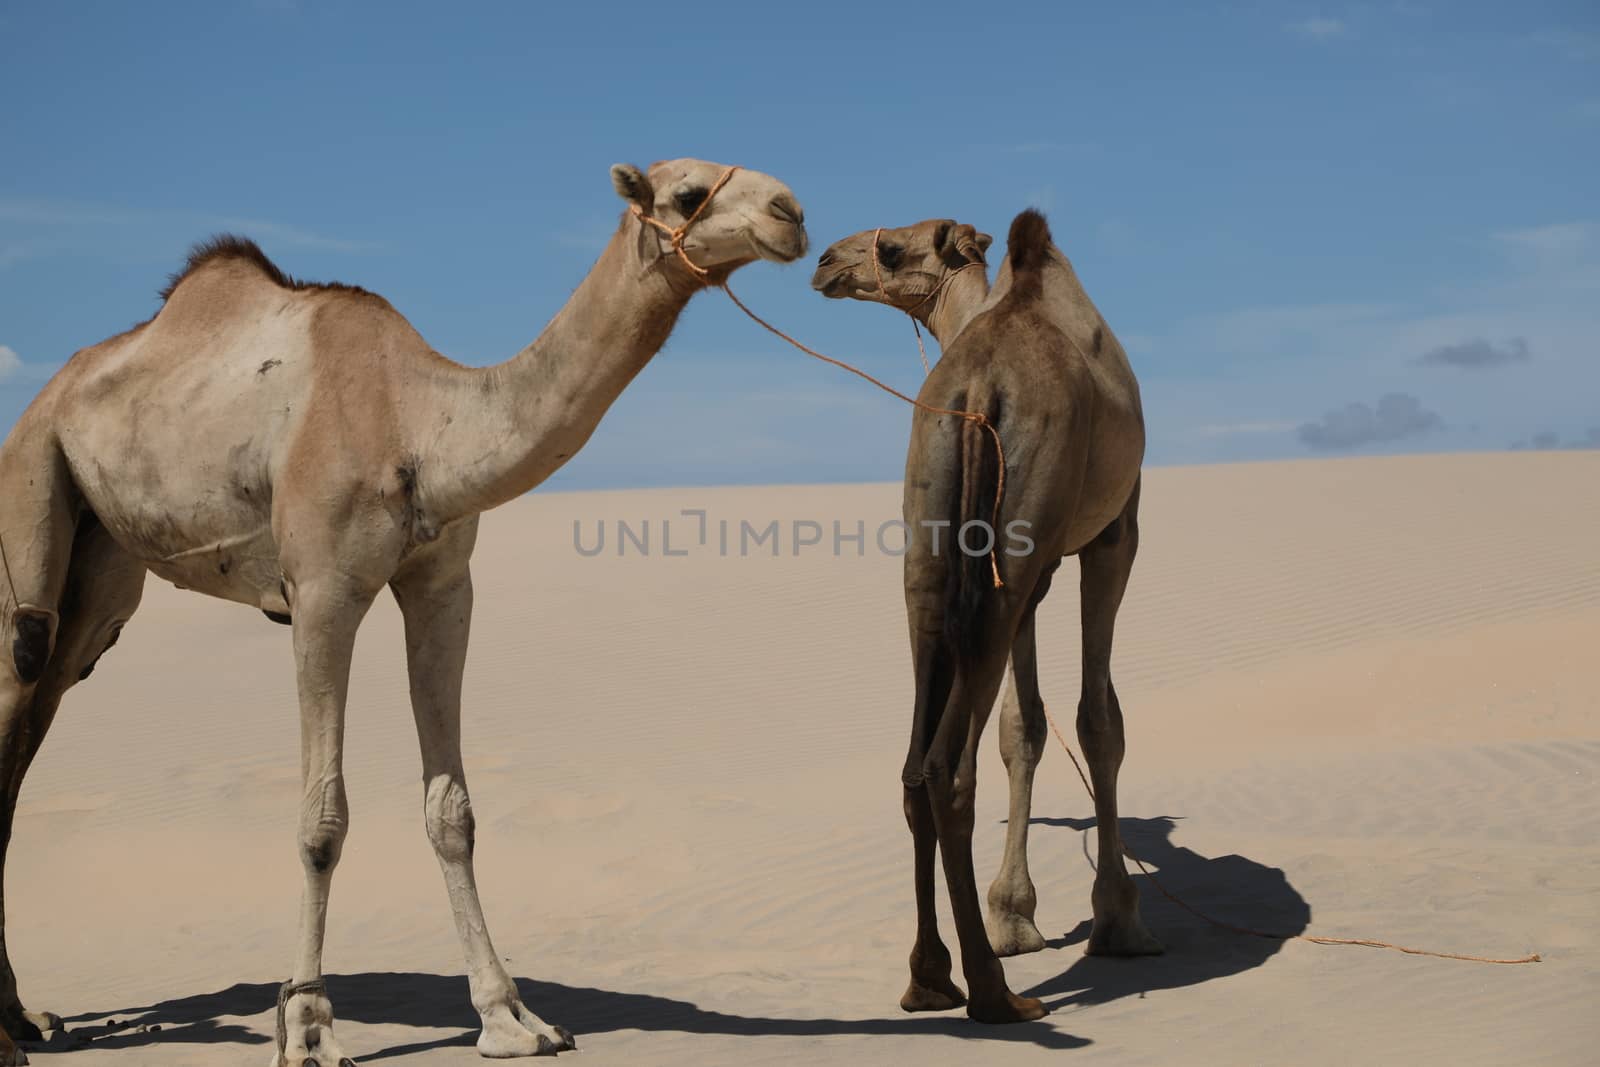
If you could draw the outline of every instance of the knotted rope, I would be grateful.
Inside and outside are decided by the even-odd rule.
[[[655,227],[665,233],[673,250],[693,275],[703,281],[709,276],[709,270],[694,263],[684,248],[684,242],[691,227],[698,220],[717,192],[721,190],[740,168],[736,166],[729,166],[724,170],[692,213],[677,227],[672,227],[651,215],[636,203],[630,205],[631,212],[643,222]]]
[[[1301,940],[1323,945],[1352,945],[1388,949],[1407,954],[1490,964],[1521,964],[1543,962],[1537,953],[1518,958],[1494,958],[1414,948],[1371,939],[1357,938],[1342,938],[1269,932],[1236,925],[1214,918],[1191,905],[1167,889],[1135,854],[1123,842],[1122,851],[1164,896],[1188,912],[1207,923],[1238,934],[1280,941]],[[1071,760],[1092,802],[1095,798],[1095,793],[1076,755],[1047,709],[1045,715],[1051,729]]]
[[[980,252],[975,259],[953,270],[946,269],[931,290],[910,307],[901,309],[911,319],[922,365],[926,374],[932,373],[915,312],[930,299],[940,295],[945,287],[957,275],[973,266],[984,266]],[[886,289],[880,267],[879,252],[879,241],[882,231],[881,227],[874,230],[870,254],[879,293],[887,305],[895,307]],[[930,317],[938,311],[937,301]]]
[[[810,348],[762,318],[741,301],[725,280],[717,284],[740,310],[756,323],[808,355],[854,374],[888,393],[917,408],[936,415],[948,415],[971,422],[987,431],[992,439],[998,459],[998,475],[995,501],[991,515],[991,547],[989,553],[993,583],[996,588],[1004,588],[997,561],[998,521],[1004,493],[1006,468],[1003,444],[996,428],[984,413],[936,407],[904,394],[858,368]],[[684,242],[691,227],[701,216],[717,192],[724,187],[738,167],[730,166],[723,172],[694,211],[678,227],[672,227],[651,215],[636,203],[630,209],[641,220],[666,234],[671,248],[697,278],[707,285],[710,271],[694,263],[684,248]]]

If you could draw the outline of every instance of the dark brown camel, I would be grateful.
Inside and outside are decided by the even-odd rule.
[[[1117,820],[1116,781],[1125,748],[1122,715],[1109,673],[1114,622],[1138,546],[1137,509],[1144,434],[1137,383],[1123,351],[1051,238],[1042,214],[1026,210],[1012,223],[1005,260],[984,308],[947,345],[918,398],[932,407],[982,412],[1000,432],[1006,459],[1005,493],[994,516],[999,471],[993,442],[984,428],[953,416],[915,411],[905,480],[904,517],[913,532],[903,572],[916,686],[910,747],[902,777],[906,816],[914,838],[918,933],[910,958],[911,982],[900,1003],[907,1011],[942,1010],[968,1003],[968,1014],[984,1022],[1017,1022],[1045,1015],[1043,1003],[1010,992],[998,956],[1043,947],[1032,919],[1036,899],[1024,855],[1032,782],[1048,729],[1038,688],[1034,617],[1063,556],[1080,558],[1084,664],[1077,727],[1095,791],[1100,860],[1092,893],[1094,922],[1087,950],[1094,955],[1143,955],[1161,951],[1140,920],[1137,891],[1124,866]],[[1016,696],[1002,710],[1001,747],[1012,785],[1006,863],[989,894],[993,947],[981,914],[971,856],[976,750],[1010,656]],[[842,247],[859,235],[825,252],[814,285],[829,295],[861,297],[878,282],[891,294],[907,259],[884,254],[881,234],[877,268]],[[952,959],[937,930],[933,891],[936,843],[950,894],[971,1002],[951,979]],[[1004,586],[995,587],[987,551],[990,535],[1001,549],[994,559]]]

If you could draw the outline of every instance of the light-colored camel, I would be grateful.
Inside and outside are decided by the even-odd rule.
[[[949,1009],[968,1001],[951,977],[951,957],[936,929],[934,855],[942,858],[971,998],[968,1014],[987,1022],[1022,1021],[1045,1014],[1043,1003],[1010,992],[998,956],[1043,947],[1033,919],[1036,898],[1025,858],[1033,776],[1048,732],[1037,681],[1035,614],[1063,557],[1080,557],[1083,665],[1077,728],[1093,780],[1100,855],[1092,896],[1094,921],[1087,948],[1093,954],[1142,955],[1161,951],[1140,920],[1137,891],[1125,868],[1117,819],[1116,780],[1124,751],[1123,718],[1109,673],[1113,626],[1138,544],[1137,511],[1144,433],[1138,386],[1126,357],[1036,211],[1016,218],[994,288],[951,340],[918,397],[937,408],[981,412],[998,430],[1006,454],[1005,491],[994,516],[999,464],[988,433],[968,420],[916,410],[907,464],[903,516],[913,532],[905,563],[905,586],[916,686],[911,742],[903,774],[905,813],[913,835],[918,932],[910,960],[911,982],[900,1004],[908,1011]],[[870,231],[839,242],[824,254],[813,284],[827,295],[877,299],[900,307],[927,289],[935,261],[949,267],[934,230],[881,231],[875,269]],[[1010,656],[1014,684],[1001,712],[1001,748],[1010,780],[1010,815],[1002,870],[990,890],[987,929],[980,913],[971,856],[977,748]],[[994,558],[1004,586],[993,584],[984,533],[1005,547]],[[902,271],[920,274],[900,288]],[[1026,546],[1010,532],[1025,531]]]
[[[385,300],[355,288],[294,283],[245,240],[221,238],[196,249],[153,320],[75,355],[25,412],[0,451],[0,535],[9,569],[0,643],[0,847],[8,843],[18,790],[64,692],[89,671],[135,611],[147,569],[182,587],[255,606],[292,625],[301,717],[303,782],[298,845],[305,875],[297,958],[280,1000],[281,1046],[272,1062],[327,1067],[348,1063],[332,1033],[332,1008],[321,981],[323,937],[331,879],[346,837],[347,810],[341,766],[347,681],[356,630],[378,593],[389,586],[404,616],[412,704],[422,753],[426,828],[441,865],[482,1025],[477,1047],[486,1057],[533,1055],[572,1048],[571,1035],[528,1011],[490,942],[473,877],[474,824],[460,754],[459,703],[472,600],[469,564],[480,514],[537,486],[583,446],[610,405],[662,345],[693,294],[755,260],[793,261],[807,248],[801,208],[787,187],[770,176],[743,169],[715,189],[726,168],[694,159],[611,169],[614,188],[632,207],[588,277],[537,339],[508,362],[481,370],[440,357]],[[0,938],[0,1025],[21,1039],[59,1021],[24,1011]],[[704,278],[674,255],[672,238],[643,214],[671,229],[690,222],[680,246]]]

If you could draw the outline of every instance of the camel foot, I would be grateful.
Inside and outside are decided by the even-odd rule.
[[[1095,919],[1085,954],[1097,956],[1129,957],[1159,955],[1164,952],[1164,945],[1146,930],[1142,922],[1136,914],[1130,918],[1116,921]]]
[[[1040,951],[1045,947],[1046,942],[1032,918],[1016,913],[997,913],[991,909],[986,926],[988,939],[995,955],[1003,958]]]
[[[294,994],[286,1006],[285,1015],[287,1034],[284,1052],[281,1056],[274,1054],[270,1067],[357,1067],[355,1061],[343,1052],[333,1033],[333,1019],[331,1002],[325,994],[307,992]]]
[[[907,1012],[933,1012],[949,1010],[967,1004],[966,994],[947,977],[941,980],[930,979],[925,982],[913,976],[900,1001],[900,1007]]]
[[[325,1049],[318,1048],[307,1055],[300,1052],[289,1052],[286,1058],[280,1059],[275,1055],[270,1067],[358,1067],[355,1060],[343,1055],[336,1049],[331,1052]]]
[[[10,1011],[0,1010],[0,1029],[11,1036],[12,1041],[40,1042],[46,1040],[51,1031],[64,1031],[64,1025],[60,1016],[47,1012],[35,1012],[22,1009],[19,1004]]]
[[[573,1034],[560,1026],[546,1023],[518,1001],[513,1001],[483,1015],[483,1027],[476,1045],[480,1055],[489,1058],[508,1058],[555,1055],[561,1052],[577,1049]]]
[[[973,1000],[968,1006],[968,1016],[977,1021],[989,1024],[1001,1024],[1023,1022],[1039,1019],[1048,1014],[1048,1010],[1040,999],[1021,997],[1002,987],[998,995]]]

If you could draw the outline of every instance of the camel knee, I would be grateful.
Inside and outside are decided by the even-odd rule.
[[[1077,719],[1077,731],[1080,744],[1086,754],[1093,757],[1110,759],[1114,764],[1120,765],[1124,752],[1124,738],[1120,720],[1111,700],[1105,698],[1093,699],[1087,697],[1080,701]]]
[[[427,834],[438,858],[447,863],[465,863],[471,860],[475,846],[475,819],[468,794],[463,783],[450,775],[439,775],[428,784],[425,799],[425,818]]]
[[[37,683],[43,675],[52,653],[59,619],[56,612],[36,607],[18,606],[13,619],[12,661],[18,678],[25,686]]]
[[[299,846],[302,862],[308,872],[320,875],[329,873],[338,865],[348,828],[346,819],[324,816],[307,825],[303,826],[299,836]]]
[[[922,821],[921,813],[927,803],[920,795],[922,788],[920,784],[914,786],[903,784],[902,795],[902,808],[908,827],[915,833]]]
[[[1013,705],[1004,708],[1000,725],[999,747],[1004,765],[1011,771],[1018,764],[1027,769],[1034,769],[1042,758],[1046,737],[1046,727],[1041,707],[1037,715],[1026,715]]]
[[[1020,862],[1006,863],[997,874],[987,893],[987,902],[991,912],[1023,915],[1031,919],[1036,914],[1037,902],[1037,893],[1026,866],[1024,858]]]
[[[970,833],[974,824],[975,779],[971,767],[963,763],[955,768],[941,760],[931,759],[923,764],[923,775],[935,805],[943,809],[945,826],[960,832]]]

